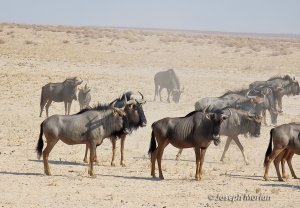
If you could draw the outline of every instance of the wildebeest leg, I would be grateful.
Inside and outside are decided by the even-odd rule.
[[[179,149],[179,150],[176,156],[176,160],[180,160],[180,157],[182,153],[183,149]]]
[[[168,95],[167,100],[170,104],[170,97],[169,99],[171,91],[170,89],[167,89]]]
[[[276,158],[274,160],[274,165],[276,170],[277,176],[279,181],[284,181],[282,177],[281,176],[280,171],[279,164],[283,157],[285,153],[285,151],[281,151],[283,152],[280,152]]]
[[[207,148],[201,148],[200,157],[200,163],[199,172],[200,176],[199,180],[201,180],[203,176],[203,172],[202,169],[204,161],[204,159]]]
[[[157,157],[157,147],[151,155],[151,176],[154,177],[155,177],[155,165]]]
[[[88,145],[86,145],[85,155],[83,161],[86,163],[88,163],[87,157],[88,149]]]
[[[281,161],[282,173],[282,178],[286,178],[287,180],[288,177],[285,170],[285,164],[287,157],[289,153],[289,152],[288,148],[286,151],[281,152],[283,153],[279,153],[284,155],[281,157]]]
[[[126,166],[124,160],[124,148],[125,140],[126,136],[121,136],[121,149],[120,147],[121,155],[121,159],[120,164],[123,168],[124,167]]]
[[[48,100],[48,101],[45,108],[46,108],[46,115],[48,118],[48,110],[52,102],[52,100]]]
[[[65,111],[65,115],[67,115],[67,109],[68,105],[67,107],[68,103],[65,101],[64,100]]]
[[[116,147],[116,138],[111,138],[112,148],[112,155],[111,166],[115,166],[115,161]]]
[[[245,156],[244,152],[244,148],[241,143],[238,137],[234,137],[233,139],[239,148],[243,156],[245,164],[248,165],[249,165],[249,163]]]
[[[156,137],[157,139],[158,144],[157,151],[157,160],[159,171],[159,178],[163,180],[164,179],[162,171],[161,162],[164,150],[164,149],[169,143],[169,141],[167,140],[162,141],[159,139],[158,138],[160,137]]]
[[[72,101],[70,102],[68,102],[68,115],[70,115],[70,111],[72,103]]]
[[[43,152],[43,157],[44,169],[44,173],[47,175],[51,175],[50,169],[49,167],[48,160],[49,154],[55,145],[58,141],[60,139],[53,137],[48,138],[50,137],[46,138],[47,140],[47,145]]]
[[[264,125],[267,126],[266,117],[266,111],[265,108],[262,112],[263,120]]]
[[[268,175],[269,168],[271,163],[284,149],[282,148],[280,149],[273,149],[273,150],[267,159],[266,163],[264,176],[263,178],[267,181],[271,180],[270,179]]]
[[[160,87],[159,90],[160,101],[162,101],[161,95],[162,87]]]
[[[90,148],[90,160],[88,173],[90,176],[94,176],[94,174],[93,165],[95,156],[96,148],[96,144],[92,141],[89,146]]]
[[[40,118],[42,115],[43,109],[46,104],[48,100],[46,98],[45,100],[41,100],[40,107]],[[42,98],[41,97],[41,99],[42,99]]]
[[[196,169],[195,178],[196,180],[200,180],[201,179],[200,172],[200,148],[196,147],[194,148],[196,159]]]
[[[277,97],[278,101],[278,107],[279,107],[278,111],[279,113],[283,112],[282,109],[282,96],[280,95]]]
[[[86,163],[88,163],[87,156],[89,147],[88,146],[87,144],[86,146],[85,155],[83,161]],[[96,150],[95,153],[94,162],[99,163],[97,156]]]
[[[292,151],[290,151],[287,157],[287,162],[291,173],[294,179],[297,179],[297,177],[293,169],[291,161],[292,161],[292,156],[293,158],[294,152]]]
[[[226,143],[224,149],[223,153],[220,160],[221,161],[223,162],[225,155],[229,147],[232,140],[232,138],[231,137],[227,137]]]

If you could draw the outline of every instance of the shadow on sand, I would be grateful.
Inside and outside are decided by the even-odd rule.
[[[50,164],[61,165],[71,165],[69,166],[74,165],[87,166],[87,163],[82,163],[84,162],[80,163],[76,162],[64,161],[58,161],[48,160],[49,165]],[[43,163],[43,160],[28,160],[31,162],[36,162]]]
[[[37,173],[26,173],[18,172],[14,172],[0,171],[0,176],[1,174],[8,175],[17,175],[32,176],[40,176],[45,174]]]

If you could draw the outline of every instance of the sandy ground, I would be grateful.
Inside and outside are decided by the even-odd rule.
[[[219,161],[225,144],[225,137],[219,146],[211,145],[206,154],[204,167],[205,175],[202,181],[194,181],[195,157],[192,149],[185,150],[180,161],[175,160],[177,149],[170,145],[166,148],[163,158],[164,181],[150,178],[150,163],[147,153],[149,145],[152,122],[167,116],[182,116],[192,111],[195,101],[201,97],[221,95],[226,89],[239,89],[256,80],[264,80],[276,74],[293,74],[300,81],[300,38],[240,35],[228,34],[216,34],[100,28],[80,28],[28,25],[0,24],[0,87],[1,91],[0,108],[0,207],[184,207],[221,207],[225,206],[264,207],[299,207],[300,180],[291,178],[286,182],[278,182],[274,167],[270,169],[271,182],[262,180],[264,155],[269,141],[270,126],[263,126],[260,138],[248,138],[240,137],[251,165],[245,165],[237,146],[232,144],[223,163]],[[126,89],[136,89],[142,91],[147,100],[144,109],[148,122],[147,127],[140,129],[127,137],[125,146],[126,168],[119,165],[119,151],[117,155],[117,167],[110,167],[111,151],[110,141],[106,140],[97,150],[101,163],[95,167],[97,178],[90,178],[87,173],[87,165],[83,163],[84,145],[69,146],[61,142],[56,145],[50,155],[50,166],[53,176],[44,176],[42,160],[37,160],[35,149],[39,133],[39,125],[46,117],[39,118],[39,107],[41,87],[48,82],[59,82],[70,76],[79,76],[91,87],[92,103],[111,101]],[[170,68],[174,68],[186,90],[179,104],[153,101],[154,91],[153,77],[155,73]],[[284,112],[278,119],[279,124],[300,120],[300,96],[284,97]],[[257,196],[261,195],[270,197],[270,201],[219,201],[217,196],[234,196],[243,195]],[[63,103],[53,103],[50,109],[50,114],[64,114]],[[293,161],[295,171],[300,175],[300,158],[296,155]],[[76,113],[79,109],[79,103],[74,101],[71,112]],[[216,197],[209,201],[209,196]]]

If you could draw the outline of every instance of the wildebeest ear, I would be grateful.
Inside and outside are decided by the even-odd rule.
[[[114,107],[113,109],[113,113],[116,117],[118,115],[121,116],[125,116],[126,114],[124,111],[118,108]]]
[[[214,114],[212,113],[208,113],[207,115],[206,113],[206,118],[210,120],[213,120],[214,116]]]

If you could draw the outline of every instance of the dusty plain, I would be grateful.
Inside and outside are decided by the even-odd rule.
[[[250,165],[246,166],[236,145],[232,144],[223,163],[220,159],[225,143],[225,137],[219,146],[211,145],[206,154],[204,167],[205,175],[202,181],[194,181],[195,165],[195,158],[193,149],[185,150],[179,162],[174,159],[178,149],[168,145],[163,157],[163,168],[165,180],[151,179],[150,174],[150,163],[147,153],[149,146],[152,122],[167,116],[183,116],[193,110],[195,101],[201,97],[218,96],[230,89],[240,89],[257,80],[265,80],[274,75],[281,74],[293,74],[300,82],[300,36],[271,36],[252,34],[238,34],[178,31],[162,31],[154,30],[82,27],[47,26],[1,23],[0,28],[0,155],[0,207],[233,207],[300,207],[300,180],[290,178],[285,182],[278,182],[273,164],[270,170],[271,181],[263,181],[263,164],[264,156],[269,140],[270,126],[262,126],[261,138],[240,138]],[[120,155],[118,150],[116,167],[110,167],[111,151],[111,142],[107,139],[97,150],[101,163],[95,166],[96,178],[89,177],[87,173],[87,164],[83,164],[84,145],[69,146],[61,142],[56,145],[50,155],[50,167],[54,176],[44,176],[42,161],[37,159],[35,148],[38,139],[40,123],[45,119],[45,114],[39,118],[39,107],[41,87],[48,82],[60,82],[71,76],[81,77],[91,87],[92,104],[99,102],[110,102],[124,91],[130,89],[139,90],[145,95],[147,102],[144,109],[148,122],[147,127],[140,129],[126,138],[125,149],[126,167],[121,167],[119,163]],[[156,72],[172,68],[177,72],[181,83],[185,89],[179,104],[153,101],[154,93],[153,77]],[[300,96],[283,98],[283,112],[278,119],[279,124],[300,120]],[[243,200],[234,202],[216,200],[218,196],[235,196],[239,194],[255,196],[263,195],[271,197],[269,201]],[[50,109],[50,115],[64,113],[63,103],[53,103]],[[293,160],[294,170],[300,177],[300,158],[297,154]],[[79,102],[73,102],[71,113],[79,112]],[[216,197],[209,201],[209,196]],[[163,96],[166,101],[165,90]]]

